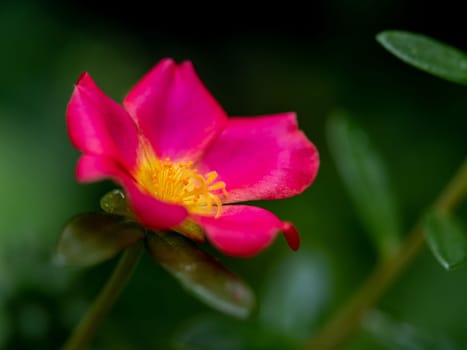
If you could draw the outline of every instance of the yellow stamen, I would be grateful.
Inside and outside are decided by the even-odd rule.
[[[157,198],[164,201],[179,204],[185,206],[189,212],[204,215],[215,215],[217,218],[221,213],[222,206],[221,195],[226,196],[227,194],[225,182],[220,181],[216,181],[218,176],[217,172],[212,171],[204,175],[200,174],[196,168],[193,168],[193,162],[189,161],[172,162],[170,158],[158,159],[147,142],[142,142],[140,149],[137,167],[134,173],[135,179],[142,189]],[[212,209],[215,205],[215,211]]]

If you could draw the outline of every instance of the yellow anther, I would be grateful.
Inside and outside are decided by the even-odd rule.
[[[227,196],[226,185],[223,181],[215,181],[219,175],[214,170],[203,175],[199,173],[197,169],[193,167],[194,163],[191,161],[177,162],[172,162],[170,158],[158,159],[147,142],[142,142],[139,155],[137,167],[134,173],[134,177],[142,189],[159,199],[168,202],[179,204],[184,206],[192,213],[204,215],[214,215],[217,217],[221,214],[222,204],[221,196]],[[216,207],[213,212],[214,205]]]

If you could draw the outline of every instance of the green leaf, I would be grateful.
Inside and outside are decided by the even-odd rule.
[[[463,52],[434,39],[423,35],[404,31],[391,30],[379,33],[376,37],[377,41],[385,48],[401,60],[417,68],[444,79],[461,84],[467,85],[467,55]]]
[[[381,158],[372,145],[363,130],[352,124],[344,113],[340,112],[331,116],[327,129],[329,145],[339,172],[350,196],[353,201],[360,219],[382,256],[388,256],[398,247],[400,239],[400,224],[395,199],[389,185],[385,167]]]
[[[302,250],[292,255],[288,254],[272,270],[266,281],[259,314],[259,319],[266,328],[280,332],[298,340],[306,340],[321,317],[331,295],[330,280],[330,272],[323,256],[318,255]]]
[[[250,287],[237,276],[224,267],[214,258],[201,250],[192,242],[177,234],[167,233],[154,233],[147,236],[148,249],[153,259],[174,276],[185,288],[211,307],[230,315],[241,318],[247,318],[255,305],[254,295]]]
[[[272,350],[297,349],[299,344],[292,338],[285,337],[280,334],[272,332],[262,327],[255,322],[246,322],[219,316],[221,315],[205,315],[192,320],[182,329],[178,333],[175,338],[175,344],[177,349],[186,350],[263,350],[265,349]]]
[[[86,213],[78,216],[70,220],[66,225],[59,238],[55,257],[55,261],[60,264],[65,264],[81,266],[87,266],[94,265],[115,256],[118,252],[144,238],[144,230],[135,223],[131,222],[120,216],[113,215],[102,213]]]
[[[453,217],[447,214],[433,211],[428,213],[424,218],[423,223],[423,229],[427,243],[435,257],[444,268],[449,271],[456,269],[465,264],[467,260],[467,233],[460,223]]]

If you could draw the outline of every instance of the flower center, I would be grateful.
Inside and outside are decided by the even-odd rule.
[[[216,181],[218,174],[214,170],[205,174],[200,174],[191,161],[172,162],[170,158],[158,159],[152,151],[149,146],[143,146],[140,155],[135,177],[139,185],[146,191],[160,200],[185,206],[189,212],[204,215],[209,215],[215,212],[216,217],[220,216],[222,205],[220,195],[226,195],[225,183],[221,181]]]

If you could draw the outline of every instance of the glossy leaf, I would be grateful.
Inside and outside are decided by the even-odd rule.
[[[69,221],[62,232],[59,238],[55,259],[57,263],[81,266],[88,266],[96,264],[111,258],[117,254],[118,252],[144,238],[144,232],[142,228],[135,223],[129,222],[122,217],[103,213],[89,213],[77,216]]]
[[[259,319],[266,328],[278,331],[295,339],[304,341],[309,337],[328,302],[331,291],[330,272],[323,256],[316,255],[306,251],[299,251],[293,255],[289,254],[272,269],[265,286],[260,308]]]
[[[430,212],[425,217],[423,223],[423,229],[427,243],[435,257],[446,270],[453,270],[463,265],[467,262],[467,232],[457,220],[447,214],[436,212]]]
[[[158,234],[154,233],[147,236],[148,249],[152,257],[177,279],[185,288],[211,307],[227,314],[241,318],[247,317],[253,309],[255,302],[252,290],[237,276],[221,265],[219,261],[201,250],[192,242],[177,234],[167,233]]]
[[[400,224],[395,199],[390,187],[385,167],[381,158],[372,145],[364,131],[354,125],[343,113],[336,113],[331,118],[328,124],[328,139],[331,151],[342,179],[359,215],[360,219],[382,256],[388,256],[398,247],[400,239]]]
[[[385,48],[401,60],[417,68],[444,79],[461,84],[467,85],[467,55],[463,52],[434,39],[423,35],[409,32],[392,30],[393,31],[384,31],[377,35],[377,41]]]
[[[271,350],[290,350],[299,348],[297,342],[292,338],[285,337],[280,334],[272,332],[262,327],[258,324],[254,322],[242,322],[234,319],[223,317],[219,315],[206,315],[195,319],[188,323],[177,335],[175,339],[175,344],[178,349],[185,350],[262,350],[266,349]]]

